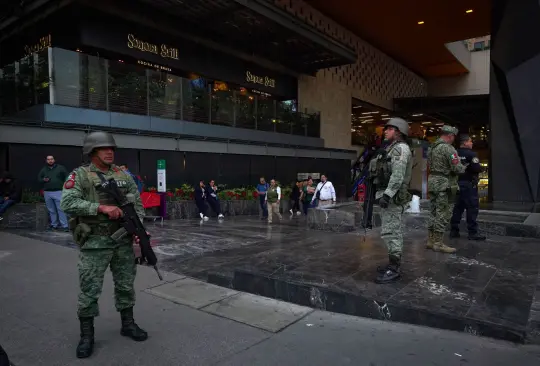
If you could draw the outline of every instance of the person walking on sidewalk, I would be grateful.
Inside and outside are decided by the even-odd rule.
[[[279,211],[280,211],[281,189],[276,183],[275,179],[272,179],[269,187],[266,192],[265,199],[268,209],[268,223],[271,224],[272,222],[274,212],[278,216],[280,221],[282,220],[282,216]]]
[[[449,253],[455,253],[456,249],[448,246],[444,244],[443,239],[446,227],[450,223],[452,209],[456,195],[459,190],[458,181],[458,175],[464,173],[466,168],[461,163],[456,150],[452,145],[459,130],[451,126],[446,125],[441,128],[441,134],[439,138],[428,150],[428,163],[430,171],[428,179],[428,191],[430,199],[430,216],[428,222],[428,242],[425,249],[431,249],[438,252]]]
[[[265,181],[265,177],[261,177],[260,180],[259,184],[257,185],[257,189],[261,211],[261,220],[267,218],[268,216],[268,209],[266,201],[266,193],[269,187],[269,184]]]
[[[403,246],[403,224],[402,219],[405,207],[410,201],[411,195],[408,191],[412,173],[412,154],[409,146],[406,141],[410,127],[407,122],[400,118],[392,118],[387,123],[384,130],[385,140],[389,143],[384,149],[380,149],[376,156],[370,162],[369,172],[376,187],[375,199],[379,201],[379,205],[381,209],[381,236],[388,249],[389,264],[384,268],[379,268],[375,282],[381,284],[392,283],[400,278],[401,261]]]
[[[198,209],[200,218],[205,221],[209,220],[208,216],[207,215],[207,210],[206,201],[207,197],[206,192],[206,188],[205,184],[203,180],[199,181],[199,186],[194,188],[194,198],[197,208]]]
[[[296,212],[297,215],[301,215],[300,208],[301,187],[302,183],[301,181],[295,181],[297,182],[293,185],[290,199],[292,204],[292,208],[288,211],[293,215]]]
[[[50,155],[46,157],[46,165],[41,170],[38,175],[38,181],[43,185],[45,203],[50,217],[50,229],[55,230],[60,229],[64,231],[69,231],[68,226],[67,217],[60,207],[60,203],[62,195],[62,188],[67,178],[68,173],[65,167],[56,163],[54,156]]]
[[[136,341],[145,341],[149,335],[135,323],[133,316],[133,308],[135,304],[134,282],[136,274],[136,267],[133,243],[140,240],[136,237],[125,236],[115,239],[110,236],[122,228],[119,219],[124,213],[107,193],[97,189],[104,182],[114,178],[120,190],[128,200],[134,203],[137,214],[142,221],[145,213],[136,184],[130,176],[113,164],[116,146],[113,136],[105,132],[94,132],[87,135],[83,143],[83,154],[90,157],[91,163],[75,169],[64,183],[61,208],[72,217],[69,222],[75,242],[81,247],[78,264],[80,292],[78,298],[78,315],[80,322],[80,340],[76,352],[77,358],[86,358],[92,355],[94,343],[94,318],[99,315],[98,300],[102,290],[105,271],[110,266],[115,286],[115,305],[121,316],[121,334]]]

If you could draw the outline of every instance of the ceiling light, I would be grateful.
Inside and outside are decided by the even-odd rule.
[[[469,14],[473,12],[473,11],[474,10],[470,9],[465,11],[467,12],[465,13]]]
[[[416,117],[423,116],[423,114],[421,113],[417,113],[419,114],[414,114],[411,116]]]
[[[364,115],[369,115],[372,113],[370,112],[364,112],[360,114]]]
[[[425,23],[424,21],[419,21],[418,24],[421,25]]]

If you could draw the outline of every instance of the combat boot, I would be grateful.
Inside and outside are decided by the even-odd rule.
[[[134,340],[139,342],[144,341],[148,338],[148,334],[137,325],[134,320],[133,315],[133,307],[121,310],[121,323],[122,321],[121,335],[124,336],[129,337]]]
[[[389,255],[389,263],[384,272],[380,272],[378,269],[378,275],[374,282],[381,284],[385,284],[394,282],[398,280],[401,276],[400,269],[400,265],[401,259],[399,256]]]
[[[430,230],[428,233],[428,240],[426,245],[426,249],[433,249],[434,241],[434,232]]]
[[[77,358],[86,358],[90,357],[93,351],[94,341],[94,317],[79,317],[80,323],[80,335],[81,339],[77,347],[76,354]]]
[[[443,233],[439,233],[435,232],[434,234],[433,251],[438,252],[440,252],[448,254],[452,254],[456,252],[457,250],[444,244],[443,239]]]

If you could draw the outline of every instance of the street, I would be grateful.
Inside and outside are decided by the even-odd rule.
[[[76,315],[77,283],[77,250],[7,233],[0,233],[0,341],[15,366],[100,364],[104,366],[141,365],[370,365],[507,365],[512,364],[535,365],[540,363],[540,347],[531,345],[519,345],[461,333],[331,313],[241,293],[194,280],[166,272],[165,283],[160,283],[151,268],[139,267],[136,284],[138,298],[134,314],[139,325],[149,332],[149,340],[143,343],[135,343],[119,335],[120,319],[114,308],[111,275],[107,274],[100,304],[101,315],[96,321],[96,350],[91,359],[81,360],[75,359],[75,348],[78,341],[78,323]],[[180,293],[170,292],[182,286],[186,290]]]

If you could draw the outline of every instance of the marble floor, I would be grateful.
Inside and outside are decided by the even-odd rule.
[[[393,284],[379,285],[373,282],[377,266],[385,264],[387,259],[385,246],[380,239],[378,230],[343,233],[324,232],[307,229],[304,218],[284,216],[284,220],[270,225],[254,217],[239,217],[219,222],[215,219],[205,222],[183,220],[167,221],[163,225],[150,223],[148,229],[152,235],[152,244],[159,258],[161,269],[202,279],[219,285],[330,311],[387,320],[404,322],[460,331],[519,342],[540,337],[540,239],[489,236],[487,242],[472,242],[462,239],[451,241],[459,249],[454,256],[424,250],[426,232],[417,228],[406,229],[401,280]],[[13,231],[17,234],[71,247],[76,247],[68,234],[25,231]]]

